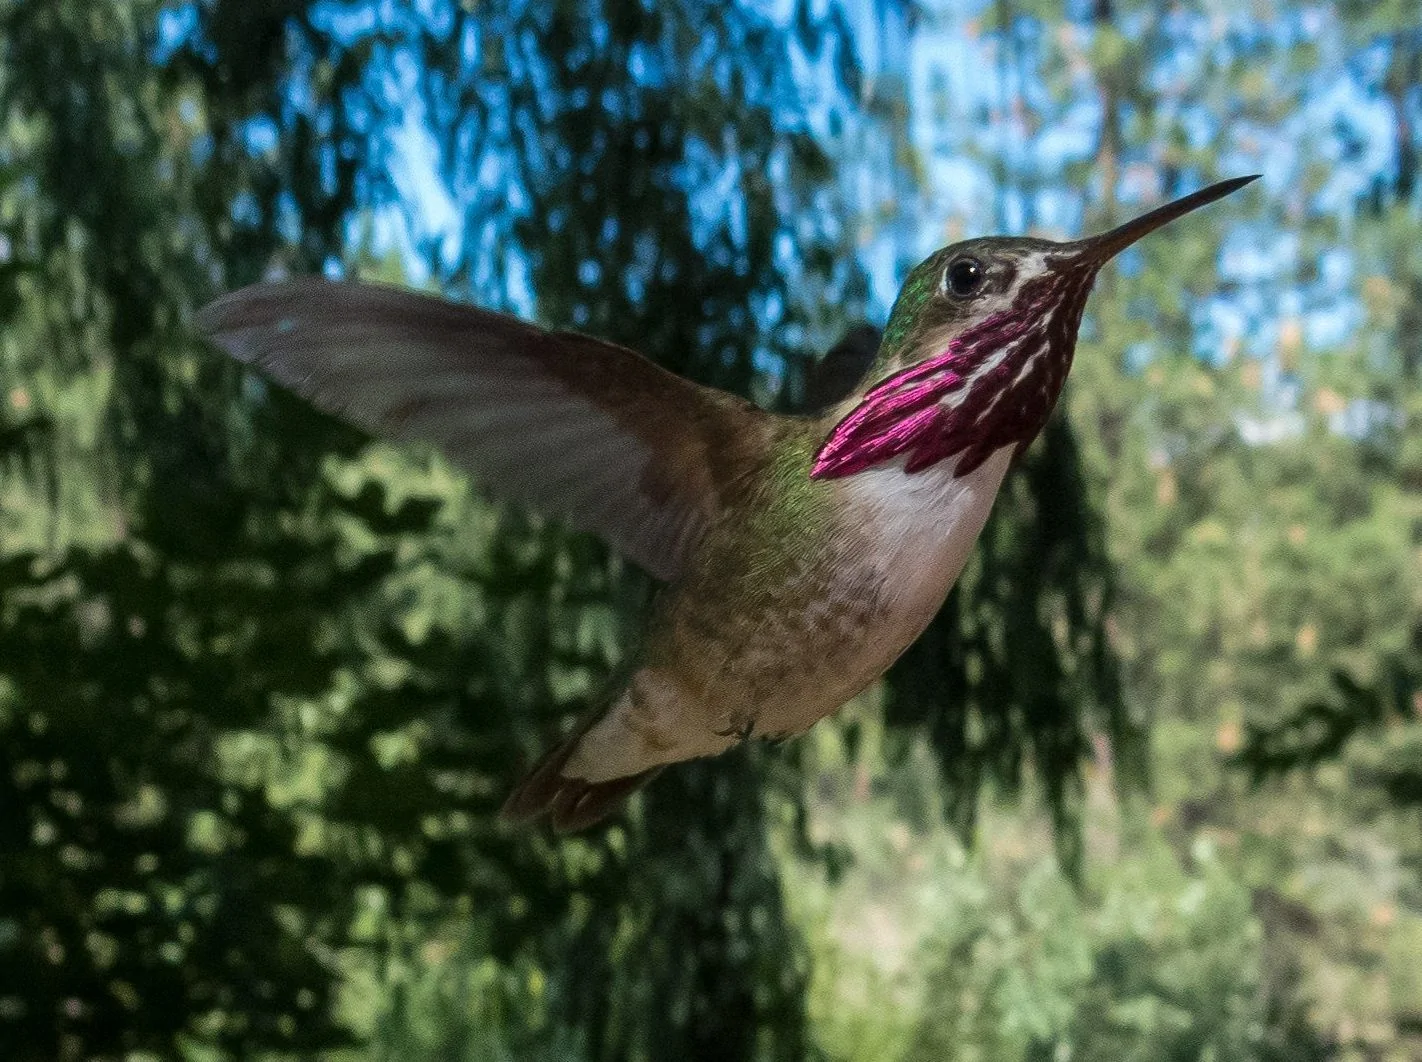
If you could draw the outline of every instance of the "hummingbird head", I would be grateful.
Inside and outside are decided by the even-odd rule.
[[[868,389],[837,423],[815,456],[812,477],[840,477],[903,456],[905,472],[915,472],[957,456],[956,474],[967,474],[1005,445],[1024,449],[1041,430],[1056,402],[1072,362],[1079,324],[1093,281],[1104,263],[1148,233],[1255,180],[1257,175],[1220,182],[1151,211],[1104,234],[1069,242],[997,237],[968,240],[939,250],[911,271],[892,309],[879,352],[868,377]]]

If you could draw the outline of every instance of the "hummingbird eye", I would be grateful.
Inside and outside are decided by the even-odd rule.
[[[944,274],[944,289],[955,296],[964,297],[973,295],[981,288],[986,277],[986,273],[981,263],[973,258],[959,258],[950,263]]]

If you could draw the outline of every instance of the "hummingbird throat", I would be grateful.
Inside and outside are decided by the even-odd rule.
[[[1094,275],[1089,269],[1047,273],[1024,283],[1011,305],[965,328],[949,339],[944,350],[881,381],[835,427],[817,452],[811,474],[814,479],[849,475],[903,456],[905,473],[915,473],[956,456],[955,476],[967,475],[1003,446],[1016,445],[1019,453],[1037,436],[1055,405],[1071,365],[1077,331]]]

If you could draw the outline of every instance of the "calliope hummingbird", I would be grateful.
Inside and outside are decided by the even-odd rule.
[[[1137,238],[1256,179],[1247,176],[1214,184],[1098,236],[1071,242],[999,237],[971,239],[938,250],[910,272],[897,298],[872,368],[850,396],[816,416],[777,415],[672,374],[630,350],[579,334],[547,331],[511,317],[387,286],[305,279],[261,284],[227,295],[202,312],[199,324],[221,347],[327,410],[379,434],[434,443],[505,497],[554,514],[595,533],[664,582],[636,667],[599,713],[540,760],[508,798],[503,813],[516,821],[547,815],[560,831],[589,826],[666,765],[719,753],[745,738],[799,735],[874,682],[925,629],[961,572],[1011,462],[1041,431],[1066,380],[1085,303],[1099,268]]]

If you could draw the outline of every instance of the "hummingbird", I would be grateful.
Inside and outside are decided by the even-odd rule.
[[[615,810],[625,797],[670,764],[719,754],[750,738],[782,739],[801,734],[871,685],[924,630],[961,574],[1009,467],[1046,424],[1067,378],[1087,297],[1102,265],[1141,237],[1248,184],[1256,175],[1215,183],[1097,236],[1068,242],[1008,237],[978,237],[941,248],[910,271],[897,297],[869,371],[853,392],[814,415],[780,415],[675,375],[631,350],[581,334],[546,330],[513,317],[390,286],[313,278],[263,283],[227,295],[200,312],[198,325],[219,347],[324,409],[379,435],[432,443],[507,499],[557,516],[595,534],[666,584],[656,598],[635,664],[601,709],[533,765],[503,805],[504,818],[520,823],[548,816],[555,831],[582,830]]]

